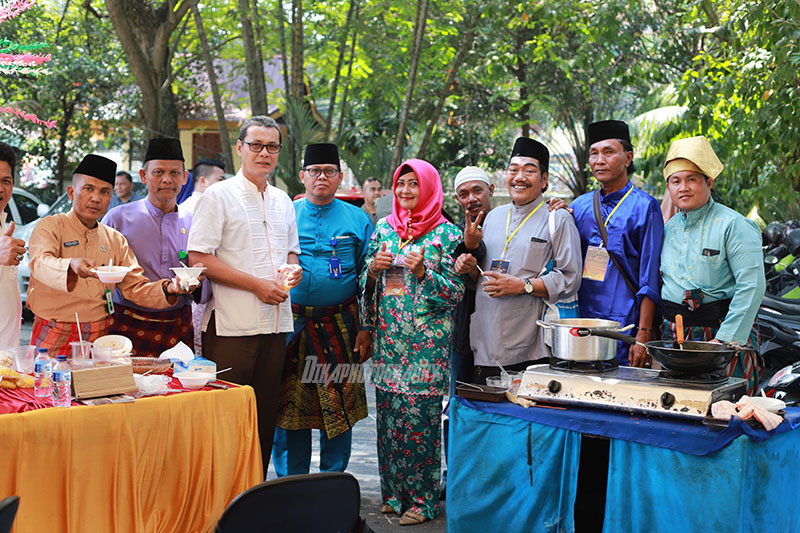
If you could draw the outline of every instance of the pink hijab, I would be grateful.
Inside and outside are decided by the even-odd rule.
[[[426,161],[418,159],[412,159],[404,162],[396,170],[393,177],[392,192],[393,196],[392,213],[387,217],[387,221],[397,233],[402,240],[420,237],[448,220],[442,215],[443,195],[441,180],[436,168]],[[411,212],[401,207],[394,193],[398,179],[404,167],[410,167],[418,178],[420,191],[418,205]]]

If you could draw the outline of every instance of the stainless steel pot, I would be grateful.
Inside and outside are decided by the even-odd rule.
[[[617,340],[595,336],[579,337],[570,333],[574,328],[589,328],[596,330],[614,332],[623,332],[633,328],[633,324],[623,327],[616,321],[599,319],[574,318],[557,320],[551,323],[546,323],[540,320],[536,323],[541,327],[550,331],[552,335],[551,344],[551,352],[553,356],[563,360],[580,361],[600,361],[611,360],[616,356],[617,348]]]

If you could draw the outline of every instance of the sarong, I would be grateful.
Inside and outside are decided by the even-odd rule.
[[[295,331],[287,338],[286,361],[283,374],[280,403],[281,407],[277,426],[288,430],[309,429],[324,429],[329,440],[351,429],[356,422],[368,416],[363,371],[358,354],[353,352],[358,326],[358,309],[355,296],[343,304],[329,307],[315,307],[292,304]]]
[[[186,305],[177,310],[165,311],[143,311],[123,306],[117,305],[111,332],[128,337],[133,342],[133,355],[141,357],[157,357],[164,351],[174,346],[180,341],[184,342],[192,350],[194,346],[191,306]]]
[[[39,348],[47,348],[49,357],[54,358],[59,355],[70,355],[70,342],[79,342],[80,338],[78,332],[77,324],[68,322],[57,322],[53,320],[48,321],[36,316],[33,325],[31,337],[31,343]],[[98,338],[107,335],[114,320],[111,316],[103,320],[81,324],[81,335],[84,341],[92,342]]]

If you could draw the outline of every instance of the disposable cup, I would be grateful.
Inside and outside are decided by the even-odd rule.
[[[26,374],[32,374],[34,371],[34,362],[37,351],[36,346],[22,346],[13,348],[14,358],[16,369],[18,372]]]
[[[71,349],[71,357],[69,361],[70,368],[73,369],[88,367],[92,366],[91,358],[90,358],[92,343],[87,341],[70,343]]]
[[[100,346],[94,345],[92,348],[92,358],[95,365],[102,365],[110,363],[112,356],[113,351],[112,347],[108,346]]]

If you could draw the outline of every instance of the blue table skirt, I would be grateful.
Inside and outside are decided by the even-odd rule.
[[[580,433],[532,423],[518,418],[482,412],[456,401],[450,404],[447,494],[447,532],[497,533],[502,532],[574,532],[573,508],[576,494],[580,448]]]
[[[787,428],[768,433],[740,427],[736,435],[719,436],[725,433],[694,425],[687,438],[703,440],[702,449],[717,448],[698,455],[632,441],[602,432],[617,424],[601,424],[603,431],[589,430],[590,422],[574,409],[566,411],[533,408],[527,410],[509,403],[492,404],[455,398],[450,404],[447,517],[448,532],[574,532],[573,509],[576,493],[581,433],[611,436],[605,532],[711,532],[800,531],[800,431],[788,431],[794,424],[783,424]],[[663,445],[682,434],[672,420],[645,419],[647,440],[654,438]],[[640,419],[619,413],[602,412],[602,419],[612,415],[630,418],[628,435],[639,435]],[[796,423],[797,411],[789,413]],[[573,430],[554,426],[564,424]],[[735,438],[745,434],[750,438]]]
[[[770,433],[762,429],[754,429],[737,417],[732,417],[728,427],[722,430],[710,428],[697,421],[667,417],[651,417],[618,411],[571,406],[567,409],[525,408],[510,402],[491,402],[473,401],[459,397],[453,397],[450,406],[457,402],[485,412],[503,415],[588,434],[626,440],[670,449],[695,455],[705,455],[722,449],[740,436],[745,435],[750,439],[759,442],[800,427],[800,408],[795,407],[787,408],[784,423]]]

